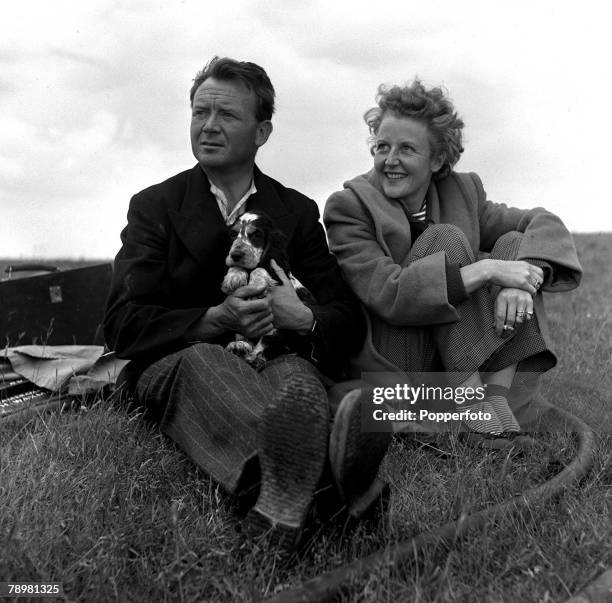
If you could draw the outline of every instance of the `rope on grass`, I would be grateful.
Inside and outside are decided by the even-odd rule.
[[[587,586],[579,593],[570,599],[569,599],[564,603],[609,603],[612,599],[612,568],[601,575],[594,581]]]
[[[551,409],[572,426],[572,430],[577,436],[579,446],[575,457],[562,471],[543,484],[531,488],[521,494],[499,504],[468,515],[462,515],[458,520],[445,524],[433,531],[420,534],[413,538],[381,550],[302,583],[299,587],[283,592],[272,598],[268,599],[269,603],[302,603],[330,601],[347,583],[362,575],[369,573],[381,566],[397,566],[415,557],[418,552],[428,546],[454,542],[470,530],[481,526],[489,519],[527,506],[532,503],[545,501],[560,493],[572,483],[580,480],[587,474],[593,464],[594,433],[583,421],[566,411],[555,407]]]

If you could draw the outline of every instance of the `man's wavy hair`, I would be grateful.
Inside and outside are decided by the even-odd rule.
[[[256,118],[259,122],[271,119],[274,112],[275,94],[274,88],[265,70],[255,63],[235,60],[227,57],[220,58],[216,56],[205,65],[202,70],[197,73],[190,91],[190,102],[192,106],[195,94],[200,85],[207,79],[212,78],[222,81],[240,81],[251,91],[256,95]]]
[[[451,101],[447,98],[441,87],[427,89],[417,77],[411,84],[389,86],[384,84],[379,85],[376,97],[377,107],[369,109],[364,115],[364,119],[370,130],[369,145],[373,154],[375,138],[384,115],[388,113],[403,117],[409,117],[421,122],[428,128],[432,149],[432,158],[441,155],[444,161],[442,167],[433,175],[434,179],[442,179],[450,173],[458,161],[463,150],[462,141],[462,130],[465,124],[458,116]]]

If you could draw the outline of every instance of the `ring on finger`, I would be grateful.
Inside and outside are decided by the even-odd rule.
[[[509,331],[507,332],[514,331],[514,327],[510,326],[506,324],[504,324],[503,327],[503,331]]]

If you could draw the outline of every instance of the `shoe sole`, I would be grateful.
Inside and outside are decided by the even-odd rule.
[[[383,481],[377,478],[379,467],[385,455],[392,438],[392,432],[362,432],[360,399],[362,390],[357,389],[346,394],[340,403],[335,417],[330,440],[330,462],[333,476],[343,498],[347,504],[349,513],[355,517],[362,516],[377,499],[385,485]],[[367,450],[367,455],[359,452],[363,450]]]
[[[254,531],[267,532],[273,539],[290,546],[296,544],[324,467],[327,452],[328,430],[328,410],[326,393],[319,381],[312,375],[295,375],[282,385],[274,399],[264,410],[259,434],[260,442],[259,456],[261,469],[261,488],[258,501],[247,517],[248,522]]]

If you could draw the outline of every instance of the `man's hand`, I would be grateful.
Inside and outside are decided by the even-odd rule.
[[[274,326],[281,329],[285,329],[297,331],[305,334],[309,332],[312,327],[314,321],[314,317],[312,312],[299,298],[290,280],[282,268],[272,259],[271,266],[281,282],[280,286],[277,284],[271,287],[272,311],[274,318]]]
[[[272,300],[270,294],[262,295],[267,287],[248,285],[237,289],[231,294],[227,296],[222,304],[210,308],[195,328],[194,334],[205,340],[226,332],[238,332],[248,338],[258,338],[270,332],[273,328]]]
[[[533,315],[533,298],[529,293],[521,289],[515,288],[502,288],[496,298],[495,303],[495,330],[497,335],[501,337],[504,332],[504,325],[513,329],[520,325],[525,320],[530,320]]]

